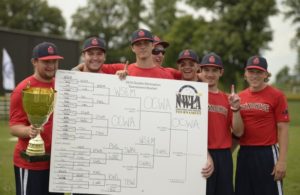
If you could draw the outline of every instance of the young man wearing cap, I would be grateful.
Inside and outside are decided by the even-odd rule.
[[[180,52],[178,57],[177,62],[178,69],[181,74],[181,79],[183,80],[190,81],[194,81],[199,82],[197,74],[199,68],[198,62],[199,60],[198,56],[193,50],[187,49]],[[211,176],[214,170],[214,164],[210,155],[208,151],[208,158],[206,168],[205,166],[202,170],[202,173],[203,177],[208,178]]]
[[[249,85],[247,89],[239,93],[241,100],[240,110],[242,118],[244,122],[244,133],[240,140],[240,149],[238,153],[236,176],[235,193],[238,195],[283,195],[282,181],[286,173],[286,168],[288,141],[288,133],[289,119],[287,102],[283,93],[267,84],[269,74],[267,70],[267,62],[265,58],[258,56],[253,56],[248,59],[245,70],[245,78]],[[279,149],[277,144],[279,144]]]
[[[214,53],[207,53],[202,59],[200,66],[200,70],[202,82],[208,83],[209,94],[208,95],[208,149],[214,163],[215,170],[211,177],[208,178],[207,183],[207,188],[206,195],[233,195],[233,163],[231,151],[232,142],[231,127],[234,135],[240,136],[243,131],[243,125],[238,108],[240,103],[239,97],[233,93],[229,97],[223,92],[218,89],[219,78],[223,75],[224,69],[221,57]]]
[[[147,77],[158,78],[172,79],[174,78],[165,68],[161,67],[157,67],[153,60],[152,55],[152,51],[154,48],[153,40],[154,41],[152,33],[149,31],[144,29],[140,29],[133,32],[133,33],[131,37],[131,48],[134,53],[135,53],[136,57],[136,62],[132,64],[129,65],[127,71],[128,75],[133,76]],[[120,74],[120,72],[117,73]]]
[[[160,39],[158,36],[154,36],[154,48],[152,51],[152,56],[154,64],[158,67],[162,67],[162,64],[164,60],[166,49],[168,46],[169,48],[169,43]],[[162,68],[167,71],[172,75],[173,75],[174,79],[179,80],[181,79],[181,73],[177,70],[173,68],[167,67]]]
[[[181,51],[178,57],[177,62],[178,69],[181,74],[181,78],[182,80],[193,81],[199,81],[197,73],[199,69],[198,61],[199,61],[198,55],[192,50],[188,49]]]
[[[102,73],[111,74],[115,74],[116,71],[124,68],[124,64],[104,64],[104,63],[106,59],[106,45],[105,41],[101,38],[97,37],[91,37],[87,39],[84,42],[82,49],[82,53],[83,63],[78,65],[71,70],[86,72]]]
[[[64,59],[58,54],[57,47],[52,43],[44,42],[35,46],[33,50],[32,60],[31,61],[34,67],[34,74],[21,81],[11,94],[10,113],[10,119],[9,123],[10,127],[10,131],[12,135],[19,138],[14,151],[14,168],[15,172],[16,194],[19,195],[38,195],[57,194],[57,193],[48,193],[50,161],[34,162],[28,162],[20,156],[21,151],[26,150],[29,140],[37,135],[39,130],[32,127],[23,108],[22,101],[22,91],[28,84],[32,87],[54,88],[54,78],[60,59]],[[45,144],[46,153],[50,153],[51,145],[53,116],[51,115],[47,123],[43,127],[44,131],[40,132]]]
[[[154,36],[154,47],[152,51],[152,55],[153,61],[157,67],[162,67],[163,59],[164,61],[164,56],[166,51],[165,50],[168,46],[169,48],[169,43],[160,39],[158,36]]]
[[[104,64],[106,56],[105,55],[106,49],[106,45],[104,40],[98,37],[90,37],[84,41],[82,52],[82,55],[84,62],[83,72],[102,72],[101,68],[102,64]]]

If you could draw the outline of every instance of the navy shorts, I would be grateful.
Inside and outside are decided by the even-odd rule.
[[[278,158],[278,148],[275,144],[271,146],[241,146],[238,154],[236,174],[235,183],[235,194],[238,195],[283,195],[282,185],[282,181],[274,181],[274,175],[271,175],[275,164]]]
[[[49,190],[49,170],[32,170],[21,168],[14,166],[15,174],[16,191],[16,195],[64,195],[61,193],[50,193]]]
[[[206,195],[232,195],[234,194],[233,189],[233,164],[231,150],[229,149],[209,149],[209,152],[212,157],[214,164],[214,171],[212,175],[207,179],[206,191]]]

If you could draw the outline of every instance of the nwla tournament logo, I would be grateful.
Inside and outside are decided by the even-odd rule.
[[[176,111],[177,113],[190,114],[201,114],[201,104],[200,97],[201,95],[193,86],[189,85],[183,85],[179,90],[176,96]]]

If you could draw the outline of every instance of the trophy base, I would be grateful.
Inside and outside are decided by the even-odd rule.
[[[50,154],[47,153],[43,155],[36,156],[32,156],[27,154],[26,151],[23,151],[20,153],[22,158],[29,162],[37,162],[46,161],[50,161]]]

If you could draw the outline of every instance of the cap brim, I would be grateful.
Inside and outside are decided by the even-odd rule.
[[[106,51],[106,49],[102,47],[96,46],[92,46],[88,47],[82,50],[82,52],[84,52],[90,49],[94,48],[98,48],[104,51],[105,53]]]
[[[139,41],[146,40],[151,41],[149,42],[153,42],[153,39],[147,38],[139,38],[137,39],[136,39],[130,43],[133,44]]]
[[[200,64],[200,67],[211,66],[212,67],[223,68],[223,66],[215,64]]]
[[[265,72],[267,72],[267,70],[259,66],[255,66],[253,65],[251,66],[252,65],[248,66],[245,68],[246,70],[249,69],[256,69],[261,70]]]
[[[169,47],[170,44],[168,42],[162,41],[157,41],[159,42],[154,42],[155,47],[157,45],[161,45],[165,48]]]
[[[181,60],[188,59],[193,61],[197,63],[199,62],[193,58],[189,57],[184,57],[179,59],[178,58],[177,63],[181,61]]]
[[[52,56],[47,56],[38,58],[38,60],[47,60],[60,59],[65,59],[61,56],[57,55],[50,55]]]

